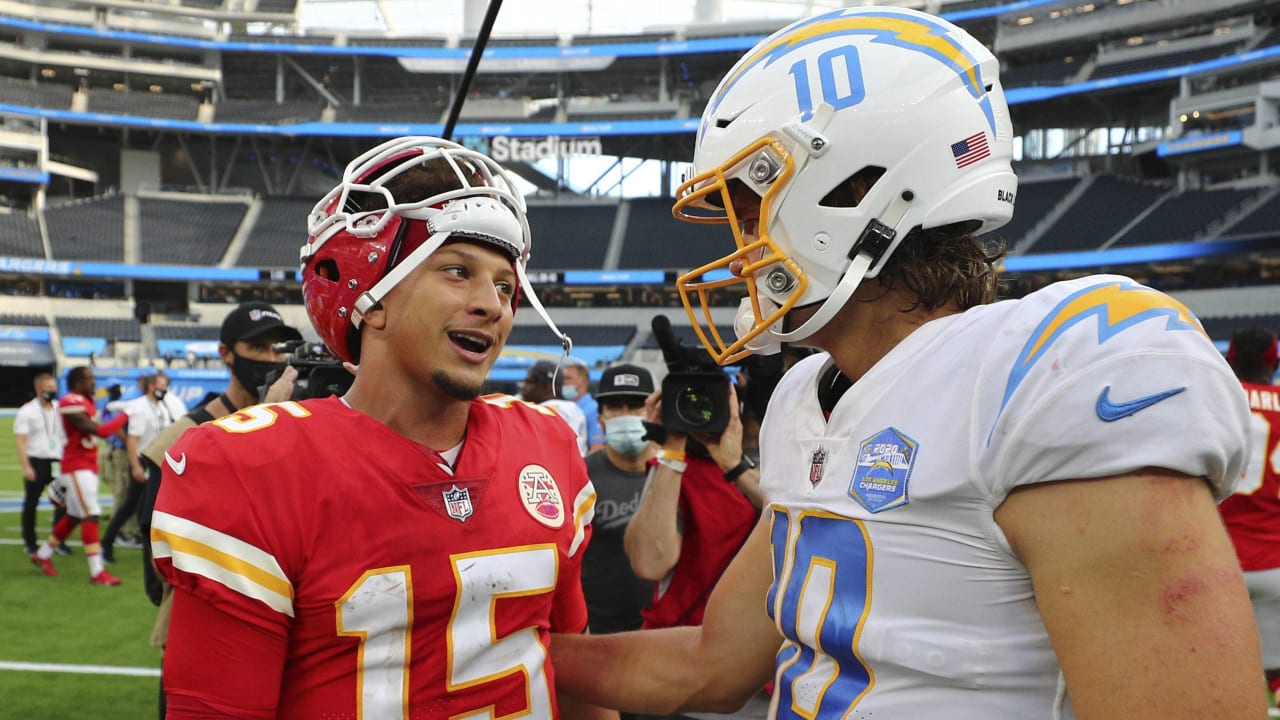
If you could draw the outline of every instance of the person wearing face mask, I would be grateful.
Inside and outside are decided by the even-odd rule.
[[[604,448],[588,455],[585,460],[588,474],[598,494],[593,524],[593,539],[585,554],[581,575],[587,605],[590,631],[596,635],[638,629],[642,622],[641,611],[653,597],[653,584],[635,577],[622,544],[627,526],[640,503],[644,488],[648,461],[656,454],[656,447],[645,439],[646,431],[643,425],[646,399],[655,387],[651,373],[643,367],[628,364],[611,367],[603,372],[596,397],[598,404],[598,423],[606,439]]]
[[[570,357],[564,368],[564,384],[561,395],[563,399],[575,402],[584,414],[588,430],[587,453],[592,453],[605,447],[605,437],[603,427],[598,418],[598,400],[589,393],[590,374],[588,366],[583,360]]]
[[[168,392],[169,380],[167,375],[152,374],[139,377],[141,396],[129,402],[125,412],[129,415],[125,443],[126,468],[128,477],[123,502],[116,506],[112,519],[102,538],[101,547],[103,561],[114,563],[114,545],[122,530],[130,520],[136,521],[137,511],[144,494],[147,477],[141,461],[140,451],[175,420],[165,400]]]
[[[53,463],[61,459],[66,439],[56,404],[58,385],[56,380],[50,373],[40,373],[34,379],[35,398],[21,406],[16,415],[13,425],[18,457],[20,461],[25,490],[21,516],[21,529],[26,554],[30,557],[37,549],[35,527],[37,505],[44,490],[54,480]],[[65,515],[65,508],[55,505],[54,525]]]

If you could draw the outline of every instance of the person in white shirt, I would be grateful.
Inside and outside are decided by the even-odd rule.
[[[25,549],[28,556],[36,550],[35,518],[39,500],[44,490],[54,480],[53,463],[61,459],[66,437],[56,404],[58,385],[52,374],[42,373],[33,378],[36,397],[19,408],[13,424],[18,456],[24,480],[24,498],[21,514],[21,530]],[[54,524],[66,510],[55,505]]]
[[[146,486],[147,476],[141,462],[140,452],[164,429],[176,419],[167,402],[169,377],[162,373],[140,377],[139,382],[143,394],[129,403],[125,410],[129,417],[126,438],[126,452],[129,464],[130,482],[124,504],[115,510],[101,542],[103,560],[114,563],[114,545],[122,527],[136,514]]]

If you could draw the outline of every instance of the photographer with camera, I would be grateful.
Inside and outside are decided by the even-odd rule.
[[[624,543],[634,573],[640,578],[657,582],[653,604],[642,612],[644,629],[699,624],[710,592],[756,522],[760,500],[758,469],[743,452],[743,430],[737,394],[727,375],[704,353],[686,349],[672,333],[668,319],[660,314],[653,319],[653,330],[669,369],[660,389],[646,400],[646,423],[650,438],[661,446],[656,458],[650,462],[647,484],[639,506],[628,527]]]

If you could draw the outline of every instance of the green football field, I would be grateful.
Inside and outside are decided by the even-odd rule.
[[[141,550],[117,547],[112,573],[124,580],[118,587],[91,586],[88,581],[88,570],[76,531],[69,542],[76,554],[53,558],[60,575],[53,578],[42,575],[23,554],[19,510],[22,493],[22,479],[13,439],[11,415],[0,417],[0,716],[12,720],[142,720],[156,717],[160,654],[147,643],[156,611],[143,593]],[[37,535],[42,538],[49,530],[51,512],[42,509],[37,520]],[[104,487],[103,498],[111,497]]]

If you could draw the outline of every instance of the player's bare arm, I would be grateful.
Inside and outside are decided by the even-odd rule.
[[[1031,575],[1039,607],[1063,669],[1076,716],[1093,720],[1165,720],[1171,717],[1235,720],[1267,717],[1258,672],[1261,662],[1246,589],[1228,537],[1222,527],[1211,492],[1201,480],[1165,470],[1150,468],[1125,476],[1033,486],[1013,492],[996,512],[996,519]]]
[[[740,708],[769,681],[781,638],[767,612],[766,599],[772,578],[769,544],[769,520],[767,516],[760,522],[712,592],[702,626],[644,630],[612,635],[554,635],[550,649],[559,688],[603,706],[644,713],[665,714],[686,710],[729,712]]]

